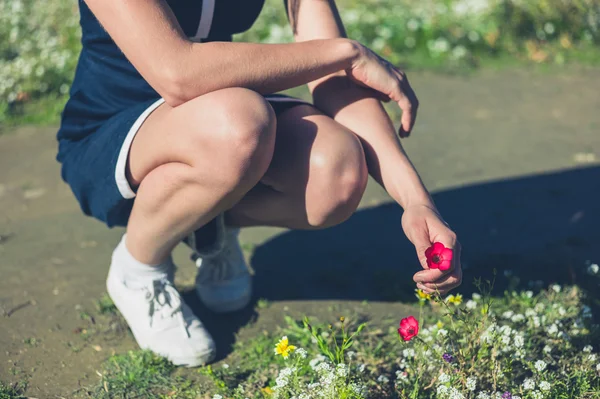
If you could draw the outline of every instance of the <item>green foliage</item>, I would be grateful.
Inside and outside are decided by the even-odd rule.
[[[18,383],[10,385],[5,384],[0,381],[0,399],[22,399],[25,397],[22,394],[26,387],[26,384],[22,383]]]
[[[101,382],[95,393],[95,397],[100,398],[161,398],[175,389],[181,390],[181,387],[175,387],[175,383],[184,383],[171,376],[175,368],[170,362],[148,351],[131,351],[125,354],[112,356],[106,363],[102,373]]]

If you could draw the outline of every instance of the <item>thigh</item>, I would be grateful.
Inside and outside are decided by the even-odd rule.
[[[145,120],[136,134],[130,148],[127,165],[127,177],[132,186],[138,186],[147,174],[161,165],[175,162],[192,166],[202,175],[197,178],[209,184],[218,180],[227,164],[233,162],[237,155],[244,153],[246,144],[253,139],[261,140],[260,132],[269,130],[268,125],[275,122],[275,116],[268,102],[259,94],[249,90],[240,88],[230,88],[209,93],[176,107],[163,104],[151,113]]]
[[[366,162],[363,149],[359,139],[354,133],[311,105],[298,105],[283,112],[277,116],[277,132],[273,157],[268,170],[261,182],[279,191],[304,193],[310,183],[321,181],[326,183],[330,177],[342,173],[344,169],[350,169],[366,171]]]

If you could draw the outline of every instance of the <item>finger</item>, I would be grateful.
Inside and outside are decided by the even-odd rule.
[[[424,268],[427,270],[420,271],[415,274],[413,278],[415,282],[428,283],[434,283],[442,280],[446,276],[451,274],[456,271],[462,272],[460,262],[460,254],[461,248],[460,243],[456,240],[456,236],[447,227],[435,226],[436,223],[443,224],[440,222],[431,222],[433,229],[430,225],[430,229],[434,231],[439,231],[440,228],[444,229],[448,232],[446,233],[434,236],[432,240],[434,242],[441,242],[445,247],[453,249],[454,252],[451,267],[446,270]]]
[[[407,76],[402,72],[398,70],[394,70],[400,83],[400,90],[403,96],[399,101],[399,105],[403,112],[399,134],[402,137],[407,137],[409,136],[415,124],[419,105],[417,97],[408,80]]]
[[[428,294],[435,294],[436,292],[436,290],[428,287],[423,284],[419,283],[416,284],[417,288]]]
[[[372,93],[373,97],[382,102],[387,103],[391,101],[391,98],[387,95],[379,91],[372,89],[370,89]]]
[[[432,283],[421,283],[426,287],[433,290],[437,289],[441,291],[442,290],[450,290],[455,288],[459,286],[462,282],[462,272],[459,268],[452,273],[445,275],[440,279]]]
[[[405,231],[409,240],[414,246],[417,253],[417,257],[423,269],[429,270],[427,262],[427,258],[425,254],[427,250],[432,244],[429,237],[429,233],[427,230],[427,228],[420,224],[414,224],[411,226],[406,226]],[[416,283],[420,281],[415,280]]]
[[[410,134],[412,122],[412,105],[409,99],[403,94],[400,101],[398,101],[398,105],[402,111],[401,124],[399,130],[399,136],[402,138],[407,138]]]

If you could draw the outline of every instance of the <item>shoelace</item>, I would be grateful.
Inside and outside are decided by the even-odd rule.
[[[143,288],[146,293],[146,298],[149,302],[149,306],[150,326],[155,314],[162,314],[168,317],[178,316],[185,331],[186,337],[191,337],[183,313],[182,302],[179,294],[171,282],[164,278],[165,279],[154,280],[152,283],[152,288],[146,287]]]

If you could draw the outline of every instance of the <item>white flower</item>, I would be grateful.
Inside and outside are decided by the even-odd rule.
[[[449,392],[449,388],[444,385],[439,385],[437,388],[437,395],[442,397],[446,396]]]
[[[443,373],[439,376],[438,381],[441,383],[445,383],[449,382],[451,378],[450,377],[448,374],[444,373]]]
[[[512,321],[516,323],[521,322],[524,320],[525,320],[525,316],[522,314],[515,314],[511,319]]]
[[[600,371],[600,364],[599,362],[596,366],[596,369],[599,373]]]
[[[328,363],[323,362],[323,363],[318,364],[315,368],[315,371],[320,372],[321,374],[321,372],[325,373],[330,371],[331,369],[331,368]]]
[[[356,352],[352,351],[348,351],[350,352],[347,352],[348,359],[352,360],[356,356]]]
[[[339,377],[344,377],[348,376],[349,371],[346,365],[342,363],[339,363],[336,368],[336,372]]]
[[[441,329],[436,333],[439,335],[443,336],[443,337],[447,336],[448,332],[448,331],[442,328],[443,329]]]
[[[389,378],[388,377],[384,375],[380,375],[377,379],[377,382],[384,384],[387,384],[389,382]]]
[[[598,274],[599,270],[600,272],[600,266],[599,268],[598,264],[592,264],[588,266],[587,270],[589,274],[594,275]]]
[[[478,32],[474,31],[470,31],[468,34],[468,37],[471,42],[476,42],[479,40],[480,36]]]
[[[591,345],[587,345],[583,348],[583,352],[588,353],[592,352],[593,348]]]
[[[480,300],[481,299],[481,295],[477,293],[473,293],[472,295],[472,299],[476,301]]]
[[[558,312],[560,316],[564,316],[566,313],[566,309],[565,311],[564,306],[563,308],[562,306],[558,308]]]
[[[554,292],[559,293],[561,292],[561,286],[557,284],[555,284],[551,286],[551,288]]]
[[[367,388],[365,385],[360,385],[355,383],[351,383],[350,386],[350,387],[354,393],[360,396],[366,396]]]
[[[486,392],[482,391],[480,392],[479,392],[476,398],[477,399],[490,399],[490,395]]]
[[[532,298],[533,296],[533,292],[529,290],[525,292],[525,296],[528,298]]]
[[[476,387],[477,379],[476,377],[468,377],[466,381],[466,387],[471,391],[475,391]]]
[[[317,365],[322,362],[326,360],[326,359],[323,355],[319,355],[313,359],[309,362],[309,364],[312,369],[316,369]]]
[[[534,308],[534,310],[538,313],[543,313],[545,308],[544,304],[540,303],[538,303]]]
[[[222,368],[227,369],[229,369],[230,366],[229,365],[225,363],[225,364],[222,365]]]
[[[215,394],[213,397],[213,399],[223,399],[223,396],[218,394]]]
[[[539,391],[533,391],[532,394],[531,393],[533,399],[541,399],[543,398],[543,394]]]
[[[502,315],[502,317],[506,319],[510,319],[514,314],[514,312],[509,310],[510,311],[505,311]]]
[[[546,362],[542,360],[539,360],[535,362],[535,367],[538,372],[541,372],[545,370],[547,366],[547,364]]]
[[[523,383],[522,385],[524,390],[533,390],[535,387],[535,382],[534,380],[530,378],[526,378]]]
[[[455,388],[453,386],[451,389],[450,387],[450,392],[449,399],[463,399],[465,398],[463,394]]]
[[[477,302],[473,300],[468,300],[466,303],[466,308],[470,310],[472,310],[476,308],[477,306]]]
[[[548,345],[544,345],[546,346],[543,348],[544,353],[549,354],[551,353],[552,349],[552,347]]]
[[[404,349],[402,353],[405,358],[411,358],[415,357],[415,353],[414,349],[410,348],[406,349]]]
[[[295,352],[296,356],[298,356],[302,359],[305,359],[307,356],[307,351],[303,348],[297,348]]]
[[[556,335],[558,332],[558,326],[556,324],[552,324],[547,330],[547,332],[551,335]]]
[[[361,364],[358,368],[359,372],[362,373],[365,371],[365,364]]]
[[[527,309],[525,313],[526,316],[529,317],[535,317],[536,315],[536,314],[535,310],[531,309]]]
[[[555,26],[550,22],[546,22],[544,26],[544,30],[547,34],[552,35],[555,31]]]
[[[546,381],[543,381],[539,383],[539,387],[541,391],[550,391],[551,387],[551,385],[550,383]]]
[[[519,348],[523,347],[524,343],[524,337],[520,335],[516,335],[514,338],[514,345],[518,348]]]
[[[467,48],[461,45],[457,45],[452,51],[452,57],[457,60],[464,58],[467,54],[468,53]]]
[[[407,28],[411,31],[413,31],[413,32],[419,29],[420,25],[420,24],[417,20],[413,19],[410,19],[407,24]]]
[[[588,360],[592,362],[595,362],[597,359],[597,355],[592,353],[588,355]]]

